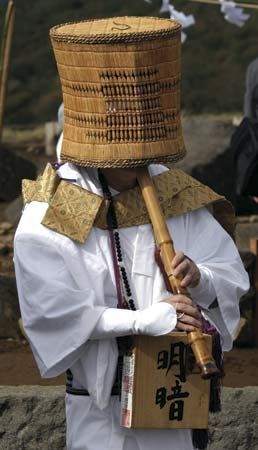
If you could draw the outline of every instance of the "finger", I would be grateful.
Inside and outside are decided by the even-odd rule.
[[[178,322],[176,327],[179,331],[183,331],[188,332],[195,331],[195,327],[179,322]]]
[[[201,318],[201,314],[197,307],[195,306],[185,304],[181,303],[178,302],[177,306],[176,307],[176,311],[179,313],[183,313],[199,320]]]
[[[194,318],[185,314],[183,317],[178,320],[178,323],[183,323],[181,324],[189,325],[193,327],[201,329],[202,323],[201,325],[201,321]]]
[[[192,277],[191,287],[196,287],[200,282],[200,280],[201,276],[199,271],[195,273],[194,273]]]
[[[180,252],[177,252],[171,263],[173,268],[177,267],[177,265],[181,263],[185,258],[185,257],[184,253]]]
[[[176,278],[177,277],[182,274],[185,274],[189,272],[191,268],[191,264],[189,260],[185,259],[173,270],[173,274]]]
[[[193,273],[189,272],[191,273],[189,273],[181,280],[180,285],[183,287],[193,286],[194,282],[194,277]]]
[[[175,304],[176,305],[178,303],[182,304],[193,305],[193,303],[192,299],[186,296],[181,294],[177,294],[172,297],[169,298],[171,304]]]
[[[197,286],[198,286],[199,282],[199,278],[196,278],[192,277],[191,282],[186,286],[193,288]],[[187,287],[183,285],[182,287]]]

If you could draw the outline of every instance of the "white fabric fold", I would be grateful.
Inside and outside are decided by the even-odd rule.
[[[155,244],[154,239],[150,239],[150,234],[151,230],[150,227],[144,226],[139,226],[136,240],[135,245],[135,250],[134,257],[132,263],[132,273],[136,275],[144,275],[148,277],[152,277],[155,261],[153,257],[155,253]],[[150,262],[149,264],[146,264],[146,260]]]
[[[239,254],[235,245],[231,238],[205,208],[201,208],[186,216],[185,229],[185,238],[181,242],[180,250],[186,254],[199,265],[209,278],[215,291],[218,304],[218,308],[205,310],[204,314],[207,319],[211,321],[221,334],[224,351],[229,351],[232,347],[233,337],[239,322],[240,317],[239,308],[239,298],[249,289],[249,280],[248,275],[244,269]],[[200,306],[208,306],[214,295],[207,296],[207,303],[203,296],[204,292],[201,285],[200,290],[201,295],[200,302]],[[195,300],[199,305],[199,296],[195,294]]]
[[[78,359],[83,345],[87,340],[106,307],[102,306],[94,306],[94,292],[90,289],[80,290],[75,284],[74,280],[65,267],[65,262],[58,249],[37,238],[37,243],[31,235],[28,241],[21,237],[16,239],[16,245],[20,249],[15,254],[16,276],[19,281],[18,289],[22,314],[26,333],[34,349],[34,353],[42,376],[47,377],[55,376],[67,369]],[[59,334],[62,338],[58,339]]]

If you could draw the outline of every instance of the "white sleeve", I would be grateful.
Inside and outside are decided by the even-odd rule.
[[[90,289],[80,290],[77,286],[72,276],[67,269],[64,259],[57,248],[53,245],[48,244],[40,238],[27,240],[19,236],[15,241],[15,254],[14,259],[17,285],[20,305],[25,331],[29,339],[37,363],[42,376],[47,377],[57,376],[71,366],[79,357],[85,343],[90,337],[93,330],[101,315],[107,307],[94,305],[94,292]]]
[[[188,237],[183,250],[201,269],[206,274],[206,281],[198,287],[189,289],[193,297],[194,301],[204,307],[204,314],[209,321],[217,328],[220,333],[224,350],[229,351],[232,346],[232,341],[240,319],[239,304],[240,297],[249,289],[249,280],[248,275],[244,268],[237,249],[231,238],[207,210],[205,207],[187,215],[187,217],[185,233]],[[209,308],[211,302],[215,292],[218,305],[214,308]],[[207,291],[207,300],[205,300],[205,285],[208,286]],[[212,286],[209,288],[211,282]]]
[[[131,334],[146,334],[156,336],[168,333],[175,328],[177,319],[175,309],[171,305],[162,302],[140,311],[119,310],[101,305],[97,306],[94,290],[89,274],[85,270],[84,277],[84,285],[88,287],[80,290],[66,264],[67,254],[64,259],[64,249],[58,248],[54,242],[49,243],[42,237],[26,237],[18,235],[15,240],[15,268],[20,305],[25,331],[30,341],[33,352],[42,376],[47,377],[55,376],[63,372],[73,364],[79,358],[84,345],[88,339],[111,338]],[[102,275],[98,274],[100,280]]]

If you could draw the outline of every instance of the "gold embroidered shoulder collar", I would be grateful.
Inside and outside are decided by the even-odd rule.
[[[76,185],[70,183],[61,179],[51,165],[48,163],[45,169],[43,175],[38,177],[37,181],[23,180],[22,187],[24,204],[33,201],[47,202],[49,206],[41,223],[45,226],[76,241],[83,243],[87,238],[89,233],[93,226],[99,212],[103,209],[107,210],[108,206],[103,198]]]
[[[23,195],[25,203],[35,200],[50,203],[47,211],[41,223],[51,229],[82,243],[86,240],[90,231],[93,226],[106,230],[106,215],[108,207],[107,201],[95,194],[70,183],[59,178],[52,166],[48,164],[43,174],[35,181],[23,180]],[[218,194],[180,170],[173,169],[158,175],[153,178],[164,213],[167,218],[175,216],[213,204],[215,216],[229,233],[233,234],[234,227],[233,212],[231,204]],[[149,218],[139,187],[137,187],[114,196],[114,200],[118,223],[119,227],[129,227],[149,223]]]

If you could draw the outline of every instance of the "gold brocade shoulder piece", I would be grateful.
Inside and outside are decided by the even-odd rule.
[[[225,198],[180,170],[173,170],[175,169],[163,173],[153,178],[164,214],[166,218],[180,215],[207,206],[214,204],[214,216],[231,236],[234,234],[234,215],[232,206]],[[149,217],[139,187],[118,194],[114,198],[115,208],[119,227],[127,227],[149,223]],[[98,217],[94,225],[102,229],[106,229],[106,218],[103,211]]]
[[[22,192],[24,204],[28,203],[32,201],[49,202],[54,194],[60,181],[60,179],[53,167],[48,163],[42,175],[40,176],[34,181],[26,179],[22,181]]]
[[[36,181],[24,180],[23,185],[23,195],[25,203],[35,200],[49,203],[49,206],[41,223],[45,226],[76,241],[83,243],[87,238],[90,231],[93,226],[103,229],[107,229],[106,216],[109,203],[101,197],[78,186],[60,179],[50,164],[48,164],[43,174]],[[232,237],[234,233],[234,214],[231,204],[218,194],[180,170],[174,169],[163,173],[153,178],[161,205],[166,218],[180,215],[203,207],[212,205],[214,216]],[[149,218],[140,189],[136,187],[114,196],[114,201],[119,228],[140,225],[149,223]]]
[[[101,197],[95,194],[70,183],[60,179],[53,167],[48,163],[42,175],[38,177],[36,181],[28,180],[23,180],[22,189],[24,203],[28,203],[33,201],[46,202],[50,204],[41,223],[47,227],[57,232],[82,243],[85,241],[99,212],[103,209],[107,212],[108,207],[106,201]]]
[[[98,213],[101,208],[107,212],[105,205],[105,200],[101,197],[91,192],[65,181],[61,181],[56,192],[53,197],[49,205],[49,207],[41,223],[51,229],[72,239],[82,243],[86,240],[96,218]]]

